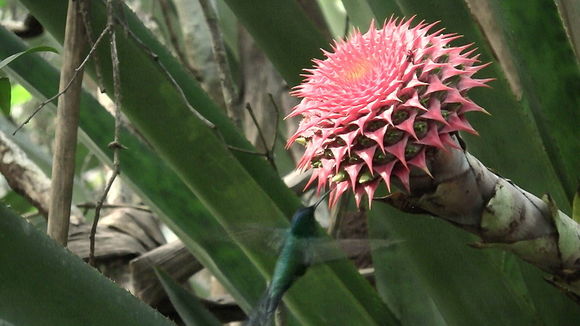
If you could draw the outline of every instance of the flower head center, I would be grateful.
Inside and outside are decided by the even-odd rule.
[[[346,82],[356,82],[360,80],[367,75],[372,68],[372,64],[367,60],[359,60],[346,67],[341,74],[342,79]]]

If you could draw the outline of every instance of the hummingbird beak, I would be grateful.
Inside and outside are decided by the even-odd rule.
[[[320,199],[312,206],[315,210],[319,204],[322,203],[322,202],[328,195],[331,191],[331,189],[330,189],[324,193],[320,198]]]

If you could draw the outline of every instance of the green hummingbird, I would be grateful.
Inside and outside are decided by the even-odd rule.
[[[254,311],[250,315],[247,326],[269,325],[285,293],[300,277],[304,275],[309,267],[314,264],[335,259],[345,258],[345,253],[337,249],[337,244],[345,245],[350,249],[358,250],[360,246],[368,248],[369,239],[360,239],[332,240],[323,238],[318,235],[317,223],[314,216],[316,208],[323,200],[324,196],[314,205],[298,209],[292,217],[290,229],[285,229],[285,234],[277,240],[281,243],[281,247],[272,278],[270,283]],[[390,246],[396,242],[381,239],[372,241],[374,248]]]
[[[317,204],[312,206],[301,208],[294,214],[290,228],[281,250],[280,255],[276,263],[272,280],[258,306],[250,318],[247,325],[265,325],[271,320],[284,294],[298,278],[305,274],[308,267],[307,254],[303,247],[304,240],[315,237],[317,233],[316,223],[314,214]]]

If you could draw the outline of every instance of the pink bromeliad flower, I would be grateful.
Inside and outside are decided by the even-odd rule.
[[[319,192],[328,184],[331,190],[329,205],[334,205],[344,192],[352,188],[358,206],[364,194],[368,196],[369,205],[378,186],[383,182],[389,191],[394,176],[409,191],[409,176],[412,168],[418,168],[429,174],[427,155],[433,150],[444,149],[448,146],[457,147],[450,134],[461,131],[477,134],[466,119],[465,114],[470,111],[487,112],[465,95],[470,88],[486,86],[490,79],[474,79],[473,75],[488,64],[478,65],[477,55],[473,55],[475,49],[469,50],[471,44],[454,48],[448,44],[462,36],[454,34],[443,34],[443,29],[429,34],[434,25],[422,22],[411,28],[411,20],[390,19],[380,30],[373,23],[366,34],[356,31],[345,41],[335,41],[332,52],[324,51],[325,60],[314,60],[315,68],[306,70],[305,79],[291,94],[303,98],[289,116],[304,116],[297,131],[288,141],[288,146],[295,142],[305,144],[305,152],[298,164],[299,169],[313,168],[313,173],[307,188],[316,180]]]

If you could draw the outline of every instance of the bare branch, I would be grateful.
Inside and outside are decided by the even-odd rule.
[[[0,131],[0,157],[3,157],[0,161],[0,172],[5,178],[11,188],[17,193],[25,197],[32,205],[38,209],[39,213],[46,217],[48,214],[48,208],[50,188],[50,181],[46,176],[26,155],[22,150]]]
[[[161,268],[173,278],[179,282],[183,282],[204,267],[191,254],[179,239],[169,243],[154,249],[134,259],[130,263],[130,270],[135,295],[148,304],[155,305],[159,303],[166,295],[161,285],[154,272],[153,267]]]
[[[101,208],[129,208],[145,212],[151,213],[153,211],[146,206],[141,205],[119,204],[103,204],[102,203]],[[75,204],[78,208],[87,209],[94,209],[97,207],[97,203],[86,202],[86,203]]]
[[[0,161],[0,172],[5,178],[11,189],[22,196],[35,207],[38,211],[28,214],[28,216],[37,215],[41,215],[47,219],[50,202],[50,180],[42,170],[28,156],[19,146],[4,133],[0,130],[0,157],[3,157]],[[73,206],[71,209],[71,224],[78,225],[84,222],[84,218],[80,211]]]

